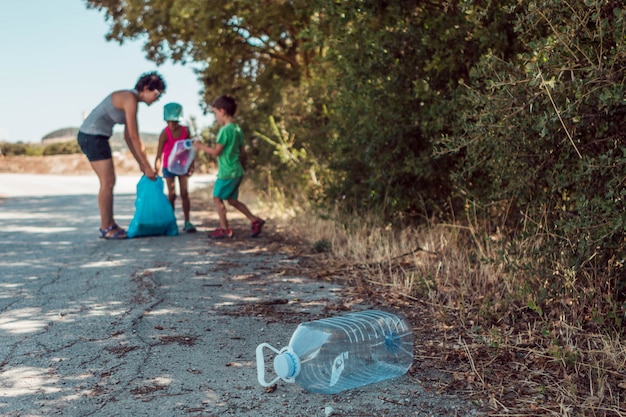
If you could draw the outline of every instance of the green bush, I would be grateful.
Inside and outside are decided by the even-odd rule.
[[[499,11],[503,4],[492,5],[483,10],[469,2],[461,2],[457,5],[400,1],[396,2],[359,2],[359,8],[349,3],[321,2],[326,22],[322,33],[332,35],[327,39],[320,35],[328,50],[325,56],[331,79],[329,83],[329,115],[328,142],[331,176],[326,193],[329,201],[342,201],[347,211],[376,208],[386,219],[420,219],[451,210],[456,202],[450,197],[454,191],[448,178],[461,155],[452,153],[433,155],[435,139],[452,135],[459,108],[459,82],[468,79],[471,68],[485,51],[500,48],[499,55],[505,57],[516,53],[516,43],[507,41],[513,32],[513,16]]]
[[[23,143],[2,143],[1,145],[2,153],[7,156],[25,155],[26,153],[26,149],[27,145]]]
[[[46,146],[43,151],[43,155],[53,155],[72,154],[81,153],[81,150],[77,142],[78,141],[69,141],[67,142],[54,143]]]
[[[457,193],[480,207],[507,207],[500,214],[505,220],[507,229],[517,234],[518,242],[534,240],[535,263],[528,274],[536,292],[547,291],[549,300],[586,298],[590,306],[604,310],[608,303],[625,313],[626,309],[618,303],[626,300],[626,249],[624,230],[626,223],[624,180],[626,157],[623,134],[626,123],[626,110],[624,92],[626,56],[623,34],[626,30],[626,12],[615,3],[595,0],[569,4],[549,1],[533,1],[516,10],[516,38],[525,46],[522,52],[505,60],[495,53],[485,54],[472,69],[460,103],[454,133],[438,141],[438,153],[459,156],[459,164],[450,177]]]
[[[21,155],[32,156],[40,156],[43,154],[44,148],[41,144],[34,144],[19,142],[15,143],[3,143],[0,145],[2,149],[2,153],[7,156],[17,156]]]

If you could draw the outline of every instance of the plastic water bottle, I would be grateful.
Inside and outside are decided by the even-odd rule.
[[[266,343],[259,345],[256,350],[257,369],[259,383],[264,386],[271,386],[280,379],[286,382],[294,382],[311,393],[334,394],[342,391],[404,375],[413,363],[413,333],[410,325],[404,317],[382,311],[370,310],[300,324],[294,332],[288,345],[278,350]],[[276,378],[268,383],[265,379],[265,367],[264,348],[268,348],[278,354],[273,361]]]
[[[195,157],[196,150],[193,146],[193,140],[191,139],[176,141],[168,159],[168,165],[167,170],[176,175],[183,175],[187,173]]]

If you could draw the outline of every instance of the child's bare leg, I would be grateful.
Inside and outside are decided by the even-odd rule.
[[[181,198],[184,217],[185,222],[190,222],[190,200],[188,192],[188,175],[178,176],[179,180],[180,194]]]
[[[173,209],[175,209],[176,192],[175,189],[175,177],[168,177],[167,179],[166,177],[166,182],[168,190],[168,198]]]
[[[226,215],[226,207],[223,200],[218,197],[213,196],[213,201],[216,208],[217,213],[219,217],[220,223],[220,227],[223,229],[228,229],[228,221]]]
[[[256,216],[253,215],[245,204],[238,200],[232,199],[228,199],[228,203],[234,207],[247,217],[251,222],[261,219]]]
[[[113,162],[111,158],[105,160],[95,161],[90,163],[98,177],[100,183],[100,187],[98,195],[98,203],[101,220],[101,229],[106,230],[115,224],[113,213],[113,190],[116,180]]]

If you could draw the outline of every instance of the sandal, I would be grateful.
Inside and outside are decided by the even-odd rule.
[[[261,233],[262,229],[266,222],[262,219],[258,219],[251,223],[251,237],[253,238],[259,236]]]
[[[127,238],[126,231],[118,226],[117,224],[113,224],[113,225],[105,229],[103,229],[99,228],[100,236],[100,238],[107,239],[125,239]],[[112,232],[114,231],[114,233],[110,235],[108,234]]]

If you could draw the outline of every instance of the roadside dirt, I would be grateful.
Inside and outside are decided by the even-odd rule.
[[[57,175],[71,175],[90,174],[94,172],[84,154],[73,154],[71,155],[31,156],[10,156],[0,157],[0,173],[48,174]],[[122,154],[114,156],[114,162],[117,174],[131,174],[140,172],[134,159],[129,155]]]

